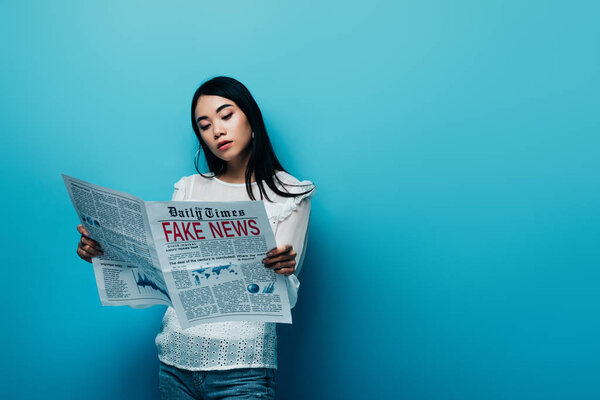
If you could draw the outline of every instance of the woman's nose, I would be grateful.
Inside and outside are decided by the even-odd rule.
[[[214,134],[215,138],[216,138],[224,134],[225,133],[222,127],[216,126],[215,125]]]

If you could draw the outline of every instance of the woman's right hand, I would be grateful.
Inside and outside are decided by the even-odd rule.
[[[103,255],[103,253],[100,244],[93,239],[89,238],[89,234],[85,228],[81,224],[77,226],[77,231],[81,234],[81,238],[77,248],[77,253],[79,257],[88,262],[92,262],[91,258],[97,256]]]

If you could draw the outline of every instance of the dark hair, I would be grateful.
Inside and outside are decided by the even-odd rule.
[[[245,181],[247,193],[251,199],[255,200],[251,184],[253,172],[262,198],[263,194],[270,202],[264,187],[264,183],[277,194],[284,197],[294,197],[308,193],[315,188],[302,193],[291,193],[280,190],[275,184],[273,177],[285,188],[283,183],[275,173],[275,169],[287,172],[277,158],[274,152],[266,130],[261,111],[247,88],[240,82],[230,77],[218,76],[203,83],[194,94],[191,106],[191,115],[192,125],[206,159],[209,170],[216,176],[226,171],[226,162],[214,155],[203,140],[200,131],[195,115],[195,109],[199,98],[203,95],[214,95],[226,98],[236,103],[246,116],[254,134],[254,138],[251,142],[252,148],[245,174]],[[200,172],[198,165],[199,157],[195,158],[195,167],[199,174],[208,178]],[[297,185],[286,184],[292,186]]]

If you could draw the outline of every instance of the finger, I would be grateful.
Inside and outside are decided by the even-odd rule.
[[[267,257],[272,257],[289,251],[292,250],[292,246],[291,244],[287,244],[282,246],[276,247],[274,248],[267,253]]]
[[[84,228],[82,224],[79,224],[77,227],[78,232],[82,235],[86,237],[89,237],[89,235],[88,231]]]
[[[295,260],[289,260],[291,261],[286,261],[275,263],[276,264],[265,265],[267,268],[276,270],[282,268],[295,268],[296,262]]]
[[[295,252],[291,252],[276,257],[270,258],[266,258],[262,261],[265,265],[272,264],[278,262],[294,260],[296,258],[296,254]]]
[[[278,257],[290,258],[290,255],[293,254],[291,257],[296,257],[296,253],[293,248],[291,244],[289,244],[284,247],[280,248],[277,247],[266,254],[266,257],[263,259],[267,261],[267,262],[271,262]]]
[[[81,242],[85,244],[89,245],[95,248],[100,251],[102,251],[101,247],[99,243],[92,239],[87,238],[83,236],[81,238]]]
[[[272,269],[278,269],[278,268],[294,266],[296,265],[296,261],[294,260],[284,260],[286,261],[282,261],[271,264],[265,264],[265,267]]]
[[[87,244],[80,242],[80,246],[79,246],[84,252],[93,257],[97,256],[102,255],[102,252],[91,246]]]
[[[80,244],[78,247],[78,254],[87,261],[91,262],[91,258],[93,257],[102,256],[103,254],[100,250],[100,252],[93,248],[94,247],[90,247],[87,245]]]
[[[289,276],[293,274],[294,273],[294,269],[292,268],[281,268],[281,269],[274,271],[277,273],[282,275]]]
[[[85,253],[82,249],[78,247],[77,249],[77,253],[79,257],[88,262],[92,262],[91,259],[91,257]]]

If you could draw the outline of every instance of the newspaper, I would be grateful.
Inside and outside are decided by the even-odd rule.
[[[259,201],[219,202],[189,201],[148,202],[128,194],[96,185],[63,175],[64,181],[80,221],[93,239],[101,244],[104,255],[92,258],[95,277],[102,304],[107,306],[126,305],[138,308],[158,304],[173,306],[182,328],[210,322],[243,320],[286,323],[292,323],[285,277],[264,266],[261,261],[269,250],[276,247],[274,233],[270,225],[263,202]]]

